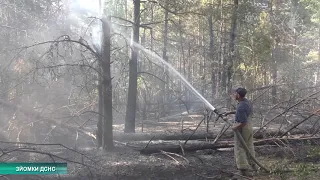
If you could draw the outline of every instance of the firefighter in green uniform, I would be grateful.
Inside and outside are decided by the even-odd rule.
[[[234,99],[239,102],[238,103],[237,108],[235,116],[235,122],[233,127],[231,128],[235,131],[239,131],[243,138],[252,155],[255,156],[255,154],[253,142],[253,130],[251,122],[252,111],[252,107],[249,101],[245,97],[247,92],[246,89],[242,88],[237,88],[239,89],[234,90],[232,95]],[[237,169],[238,169],[240,174],[244,176],[252,176],[252,175],[249,170],[257,170],[256,165],[246,153],[245,149],[242,146],[239,139],[237,138],[236,134],[234,134],[234,138],[235,144],[234,149],[234,153]]]

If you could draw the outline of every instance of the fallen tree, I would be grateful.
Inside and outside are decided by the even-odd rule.
[[[193,134],[193,132],[187,133],[134,133],[134,134],[114,132],[114,140],[121,141],[149,141],[150,139],[157,140],[182,140],[182,141],[186,140],[190,138],[189,140],[196,140],[215,139],[218,134],[219,134],[219,130],[218,129],[216,133],[209,132],[211,133],[200,132],[196,133]],[[280,136],[287,131],[284,130],[272,129],[269,129],[268,131],[256,133],[254,136],[255,139],[259,139],[275,137]],[[234,132],[232,130],[228,130],[220,137],[225,139],[227,138],[231,138],[234,136]],[[295,129],[297,130],[294,130],[290,131],[290,135],[305,134],[306,130]],[[191,136],[189,135],[194,134]]]
[[[47,136],[53,132],[53,130],[54,130],[58,131],[59,127],[61,129],[59,132],[65,135],[65,139],[70,138],[70,132],[75,136],[78,134],[86,135],[84,136],[96,139],[94,134],[79,127],[75,127],[62,122],[59,122],[53,119],[40,115],[40,113],[35,111],[31,109],[24,108],[14,104],[0,99],[0,105],[7,108],[14,110],[18,110],[26,116],[34,120],[31,122],[26,122],[22,124],[18,124],[20,125],[20,132],[23,131],[23,128],[29,126],[30,124],[42,122],[47,124],[48,125],[52,125],[55,127],[53,128],[48,128],[49,134],[48,132]],[[20,134],[19,132],[18,137]]]
[[[203,142],[183,145],[170,145],[164,144],[150,145],[146,148],[140,150],[141,155],[142,154],[148,154],[159,153],[162,151],[174,153],[189,152],[193,152],[199,150],[211,149],[215,150],[223,148],[230,148],[234,147],[234,142],[232,141],[218,141],[213,144]],[[288,145],[286,144],[295,145],[304,144],[308,143],[310,145],[319,145],[320,143],[320,137],[312,137],[310,138],[272,138],[255,141],[254,144],[255,146],[274,145]]]
[[[149,141],[150,139],[157,140],[185,140],[193,133],[134,133],[130,134],[124,133],[114,132],[114,140],[121,141]],[[215,135],[212,133],[195,133],[190,139],[190,140],[209,139],[213,139]]]
[[[254,135],[264,130],[265,127],[276,119],[287,113],[289,110],[295,107],[301,103],[314,96],[320,93],[320,91],[318,91],[316,92],[311,94],[304,98],[303,98],[299,101],[293,105],[287,108],[282,112],[274,117],[270,120],[262,125],[254,134]]]

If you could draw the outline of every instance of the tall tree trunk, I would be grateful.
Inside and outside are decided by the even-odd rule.
[[[279,42],[279,38],[278,38],[274,27],[272,25],[272,30],[273,46],[271,58],[272,58],[271,69],[272,81],[274,86],[272,87],[271,92],[272,99],[272,103],[275,104],[277,103],[277,85],[276,87],[277,81],[277,73],[278,75],[277,60],[276,55],[279,48],[278,46]],[[272,18],[274,14],[274,9],[273,11],[274,4],[273,0],[270,3],[270,17]]]
[[[103,133],[103,105],[102,80],[103,77],[101,77],[102,71],[102,59],[101,48],[103,47],[100,47],[99,52],[101,56],[99,58],[98,62],[98,66],[97,68],[101,74],[98,75],[98,114],[97,133],[96,132],[97,139],[97,145],[99,148],[102,147]],[[99,12],[102,16],[103,13],[102,6],[102,0],[99,0]],[[102,34],[102,39],[104,39],[104,34]]]
[[[165,19],[164,24],[163,41],[163,49],[162,58],[166,61],[168,61],[167,51],[168,39],[168,17],[169,13],[167,9],[168,7],[168,0],[166,0],[165,3]],[[167,88],[168,84],[165,84],[168,83],[167,78],[167,72],[165,68],[164,69],[164,74],[163,78],[164,82],[159,82],[161,83],[161,87],[162,93],[159,95],[161,95],[160,100],[161,112],[160,117],[161,117],[165,116],[166,112],[165,104],[167,103],[167,97],[166,99],[167,93]],[[166,83],[164,83],[165,81]]]
[[[273,86],[271,91],[272,99],[272,103],[275,104],[277,103],[277,90],[276,86],[277,82],[277,77],[278,71],[277,64],[277,60],[276,56],[278,48],[278,45],[276,44],[272,52],[272,78]]]
[[[179,28],[180,44],[181,51],[180,55],[181,53],[181,58],[180,62],[181,66],[181,68],[183,63],[183,68],[180,69],[183,69],[183,75],[185,78],[186,74],[186,70],[185,72],[186,68],[185,63],[184,48],[184,41],[183,34],[182,23],[180,17],[178,17],[179,21],[178,20],[179,24]],[[180,91],[183,92],[184,90],[183,86],[182,85]],[[180,83],[181,85],[181,81],[179,81]]]
[[[267,69],[261,65],[260,70],[263,74],[263,86],[267,86],[269,84],[268,79],[267,73]],[[267,103],[267,99],[266,96],[262,96],[261,99],[261,107],[262,105],[262,104],[266,104]],[[266,64],[263,66],[267,66]]]
[[[213,100],[216,95],[216,72],[217,68],[215,67],[214,56],[214,42],[213,25],[213,18],[212,14],[208,17],[209,31],[209,35],[210,39],[209,46],[209,55],[211,62],[212,73],[211,74],[212,90],[212,94]]]
[[[109,15],[108,20],[103,18],[102,25],[103,33],[104,35],[102,47],[102,73],[103,77],[102,82],[103,106],[104,104],[103,111],[103,120],[104,118],[103,125],[103,147],[105,150],[109,150],[113,149],[114,146],[113,141],[113,129],[112,102],[112,82],[110,65],[111,63],[111,30],[110,23],[111,19]]]
[[[128,19],[128,3],[127,5],[128,1],[126,0],[124,0],[125,4],[125,18]]]
[[[102,146],[102,139],[103,129],[102,125],[103,119],[103,102],[102,85],[102,81],[100,76],[99,75],[98,94],[98,117],[97,132],[96,137],[97,135],[97,146],[100,147]],[[101,62],[99,62],[99,65],[101,65]],[[101,61],[101,59],[98,60]]]
[[[228,94],[231,90],[232,86],[232,76],[234,72],[233,71],[233,65],[236,57],[235,54],[236,53],[235,50],[236,32],[237,28],[237,15],[239,2],[238,0],[234,0],[234,6],[232,20],[232,24],[230,38],[229,50],[229,54],[227,72],[227,84],[226,91]],[[232,106],[231,105],[231,98],[232,97],[228,96],[228,107]]]
[[[293,72],[292,77],[292,87],[291,91],[292,95],[291,96],[293,101],[293,103],[296,98],[296,92],[297,92],[296,88],[297,86],[296,81],[298,77],[298,73],[300,73],[296,70],[300,68],[296,67],[298,66],[298,63],[296,59],[296,55],[295,51],[297,40],[296,31],[294,28],[294,35],[293,33],[294,43],[293,41],[294,46],[292,48],[292,59],[293,63],[292,74]]]
[[[154,29],[150,28],[150,46],[151,52],[154,48],[152,47],[154,47],[153,42],[153,30]],[[154,6],[155,5],[151,4],[151,22],[154,22]],[[153,65],[152,63],[148,63],[150,64],[150,69],[149,69],[152,73],[153,71]]]
[[[315,86],[317,85],[320,78],[319,79],[320,73],[320,64],[318,64],[316,68],[317,71],[316,74],[314,86]],[[319,24],[318,31],[318,63],[320,63],[320,26]],[[316,89],[315,90],[316,92]]]
[[[292,72],[292,79],[291,96],[292,98],[290,99],[295,100],[296,98],[297,92],[296,88],[297,86],[296,81],[299,77],[298,76],[299,71],[297,71],[299,64],[297,61],[296,56],[296,47],[298,34],[296,31],[296,25],[294,22],[292,25],[293,30],[292,28],[293,33],[292,36],[293,36],[293,40],[292,45],[293,43],[292,50],[292,65],[293,63]],[[297,0],[292,0],[292,7],[291,14],[294,15],[298,12],[297,11],[298,4]]]
[[[220,95],[221,89],[222,91],[221,85],[222,87],[222,74],[224,70],[224,68],[222,64],[224,59],[223,48],[224,36],[223,32],[224,22],[223,0],[220,0],[220,26],[219,31],[220,39],[218,44],[219,46],[219,52],[217,55],[218,59],[217,57],[218,66],[217,68],[218,70],[216,76],[216,91],[215,98],[218,98]],[[218,37],[218,35],[216,36]],[[216,39],[218,40],[218,38]]]
[[[317,86],[319,82],[318,82],[320,78],[319,79],[320,73],[320,63],[319,65],[320,61],[320,23],[318,26],[318,45],[317,43],[318,47],[317,46],[318,50],[318,64],[315,64],[315,71],[312,75],[316,77],[314,77],[314,81],[313,85],[316,86]],[[315,87],[314,91],[318,90]]]
[[[126,112],[125,127],[124,132],[127,133],[135,133],[135,123],[136,109],[137,89],[137,66],[138,54],[138,50],[133,44],[132,46],[131,55],[131,59],[129,62],[129,80],[128,99]],[[134,16],[133,37],[133,43],[138,43],[139,41],[139,36],[140,16],[140,0],[134,0]]]
[[[150,32],[150,48],[152,51],[154,46],[153,45],[153,30],[151,27]],[[152,3],[151,8],[151,22],[154,22],[154,6]]]
[[[226,53],[227,49],[226,44],[227,44],[226,41],[226,23],[223,23],[223,27],[222,42],[222,67],[221,80],[222,92],[226,93],[227,81],[227,60]]]
[[[201,68],[200,66],[200,70],[202,77],[201,75],[202,87],[201,85],[202,89],[202,94],[206,99],[207,97],[207,89],[206,72],[206,58],[207,60],[205,41],[205,29],[206,31],[204,24],[206,23],[202,22],[202,31],[201,35],[202,33],[201,40],[201,45],[203,48],[203,52],[202,54],[203,58],[203,62]]]
[[[190,71],[192,71],[191,67],[192,69],[192,61],[190,57],[191,57],[191,43],[189,40],[188,45],[188,59],[187,57],[188,61],[188,80],[192,85],[192,72]],[[190,101],[191,93],[189,89],[187,88],[185,88],[187,105],[187,108],[190,109]]]
[[[147,113],[146,111],[147,107],[145,106],[147,106],[147,102],[146,89],[147,87],[143,88],[140,89],[142,95],[141,98],[141,105],[140,103],[142,114],[142,120],[145,120],[146,118]],[[143,35],[141,39],[141,44],[144,48],[146,44],[146,30],[144,27],[143,31]],[[146,59],[144,57],[143,59],[143,63],[140,63],[141,65],[138,72],[143,71],[146,67],[146,61],[145,63]],[[146,19],[145,15],[144,17],[144,21]],[[143,122],[142,123],[143,125]]]

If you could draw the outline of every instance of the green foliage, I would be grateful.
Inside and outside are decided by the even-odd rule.
[[[305,6],[308,11],[309,9],[309,12],[311,16],[311,20],[315,23],[320,23],[320,10],[319,12],[320,6],[320,1],[316,0],[300,0],[301,3]]]
[[[140,75],[137,79],[137,85],[139,89],[144,87],[144,82],[142,81],[144,81],[142,77]]]
[[[320,156],[320,147],[314,146],[310,146],[306,144],[303,148],[305,148],[309,151],[304,152],[307,157],[306,157],[302,154],[295,154],[298,155],[293,158],[283,158],[282,159],[270,157],[265,157],[265,159],[263,159],[264,164],[271,170],[271,173],[269,177],[273,179],[279,179],[283,180],[290,179],[294,177],[294,179],[302,180],[305,179],[318,179],[319,166],[318,161],[317,159],[312,159]],[[310,163],[309,159],[310,160],[311,160],[315,162],[316,163]]]
[[[273,175],[280,177],[281,180],[283,180],[287,179],[287,174],[285,172],[288,168],[288,160],[285,159],[281,161],[276,161],[272,163],[268,166],[270,166],[269,170],[270,169]]]
[[[308,53],[307,57],[309,61],[309,62],[313,62],[318,61],[319,57],[318,58],[319,54],[318,51],[314,50],[312,50]]]
[[[307,157],[319,157],[320,155],[320,147],[315,146],[311,148],[310,149],[308,153]]]
[[[239,4],[238,12],[237,17],[238,21],[240,24],[241,25],[246,25],[246,26],[252,24],[250,25],[256,24],[259,20],[259,11],[257,7],[249,1],[245,1],[245,2]],[[249,24],[248,23],[249,21]]]
[[[310,165],[302,163],[303,164],[300,164],[296,165],[296,168],[294,172],[295,176],[300,180],[302,180],[306,178],[306,177],[312,173],[312,169],[313,171],[312,165]]]

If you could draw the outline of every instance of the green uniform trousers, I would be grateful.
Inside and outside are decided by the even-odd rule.
[[[254,163],[246,152],[242,145],[241,144],[240,140],[237,137],[235,133],[234,134],[234,138],[235,144],[234,149],[234,153],[236,164],[238,169],[245,169],[249,170],[254,164]],[[239,129],[239,131],[243,138],[246,143],[246,144],[249,149],[251,154],[255,157],[255,154],[253,142],[253,130],[250,120],[245,126]]]

